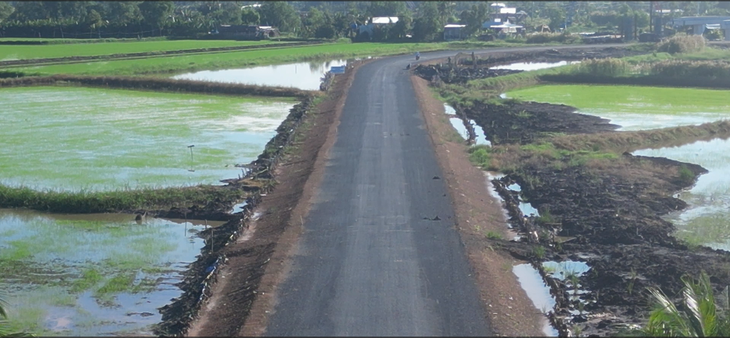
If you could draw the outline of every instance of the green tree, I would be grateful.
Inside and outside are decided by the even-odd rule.
[[[679,307],[675,305],[667,295],[657,288],[648,288],[655,304],[655,309],[651,312],[649,320],[646,326],[643,330],[646,335],[657,337],[730,337],[730,318],[727,313],[728,308],[726,292],[724,301],[720,302],[723,306],[719,307],[713,294],[712,286],[708,275],[703,270],[696,281],[688,275],[680,277],[684,285],[681,291],[682,301]]]
[[[412,27],[413,20],[410,14],[406,13],[406,14],[399,16],[399,20],[393,26],[390,31],[390,37],[393,39],[400,39],[405,38],[409,31],[411,31]]]
[[[118,25],[125,26],[129,24],[138,23],[143,19],[137,2],[129,1],[110,1],[102,3],[106,5],[106,13],[105,17],[107,17],[111,23]]]
[[[481,27],[484,22],[489,19],[489,8],[487,4],[483,2],[476,5],[472,5],[471,9],[463,11],[461,15],[461,23],[467,25],[464,29],[464,33],[468,36],[472,35],[478,31]]]
[[[150,26],[159,29],[161,36],[162,34],[162,30],[166,25],[174,9],[174,5],[173,1],[145,1],[139,4],[139,9],[145,23]]]
[[[301,20],[299,16],[292,6],[288,3],[283,1],[265,1],[259,9],[259,13],[261,17],[260,21],[262,24],[277,27],[282,32],[295,32],[301,27]]]
[[[436,2],[423,2],[419,8],[419,17],[414,21],[413,28],[413,37],[418,41],[432,41],[436,39],[443,30],[443,26],[439,19],[439,14]]]
[[[0,23],[1,23],[11,16],[15,10],[15,9],[9,2],[5,1],[0,1]]]
[[[406,12],[406,6],[405,2],[401,1],[371,1],[367,9],[366,14],[371,17],[387,17],[398,16]]]
[[[241,21],[243,24],[250,25],[258,25],[260,21],[260,16],[258,12],[250,8],[245,8],[241,13]]]

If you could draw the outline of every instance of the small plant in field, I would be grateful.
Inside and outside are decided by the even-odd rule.
[[[533,253],[536,258],[540,259],[544,258],[545,254],[545,248],[541,246],[537,246],[533,248]]]
[[[497,232],[493,231],[489,231],[486,233],[486,237],[490,239],[502,239],[502,235]]]
[[[679,178],[682,182],[686,183],[690,183],[694,181],[694,177],[695,177],[694,173],[688,168],[686,166],[682,165],[678,170]]]
[[[630,278],[629,282],[627,286],[627,290],[630,296],[632,293],[635,281],[637,277],[637,274],[634,268],[632,268],[631,271]]]

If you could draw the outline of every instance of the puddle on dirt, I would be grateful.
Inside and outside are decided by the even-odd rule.
[[[0,184],[28,187],[34,189],[73,190],[110,190],[143,187],[161,187],[206,184],[220,184],[219,180],[237,177],[242,171],[234,165],[255,160],[295,103],[294,99],[279,98],[237,97],[195,94],[185,94],[79,87],[19,87],[0,89],[0,100],[4,107],[0,133],[3,137],[3,145],[0,149],[3,168]]]
[[[168,220],[148,217],[137,223],[131,214],[94,214],[72,215],[49,214],[26,210],[0,209],[0,282],[10,319],[8,327],[15,330],[24,330],[41,335],[94,336],[105,335],[152,335],[151,325],[158,323],[162,318],[157,309],[169,303],[171,299],[180,295],[181,291],[175,284],[181,281],[181,274],[200,252],[205,242],[197,235],[206,225],[217,226],[224,222],[194,222],[174,219]]]
[[[496,70],[500,69],[511,70],[532,71],[535,70],[551,68],[556,67],[572,64],[580,63],[580,61],[560,61],[558,62],[524,62],[514,63],[506,65],[495,66],[488,68]]]
[[[243,211],[245,206],[248,204],[245,200],[244,202],[234,205],[231,211],[229,212],[232,214],[238,213]]]
[[[551,295],[549,287],[545,283],[542,277],[536,269],[529,264],[519,264],[513,267],[512,271],[516,275],[521,286],[533,303],[536,308],[544,314],[546,314],[553,310],[556,303],[555,298]],[[559,335],[559,333],[555,328],[550,325],[549,321],[545,317],[543,325],[543,333],[549,336],[555,337]]]
[[[549,273],[551,277],[564,281],[567,278],[572,275],[579,277],[591,269],[585,262],[567,260],[561,262],[551,261],[547,261],[542,264],[544,269]]]
[[[293,87],[304,90],[319,90],[322,76],[333,67],[347,65],[347,60],[332,60],[324,62],[319,61],[265,66],[237,69],[232,69],[209,71],[202,71],[176,75],[171,78],[178,79],[232,83],[266,86]]]
[[[465,140],[469,138],[469,134],[465,125],[464,124],[462,119],[456,116],[456,112],[454,108],[449,105],[444,103],[445,113],[449,116],[454,116],[449,118],[449,120],[452,126],[459,134]],[[473,127],[475,134],[475,145],[486,145],[491,147],[491,143],[486,137],[486,135],[482,127],[477,124],[472,118],[469,122]]]
[[[636,151],[632,154],[646,156],[663,157],[679,161],[697,164],[706,168],[709,172],[700,176],[695,185],[688,189],[680,192],[674,196],[688,202],[688,209],[669,214],[665,218],[677,227],[677,236],[696,244],[705,245],[715,249],[730,251],[730,199],[730,173],[730,140],[715,139],[708,141],[699,141],[678,147],[671,147],[656,149],[647,149]]]

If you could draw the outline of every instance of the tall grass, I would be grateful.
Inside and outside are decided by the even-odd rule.
[[[661,52],[666,52],[672,54],[685,53],[689,53],[701,51],[705,48],[706,44],[705,38],[698,35],[676,35],[658,44],[657,50]]]
[[[573,70],[574,74],[588,74],[598,76],[607,76],[614,77],[628,75],[631,68],[629,63],[623,60],[615,58],[606,58],[604,59],[592,59],[584,60],[575,66]]]
[[[245,198],[246,194],[243,190],[224,187],[208,186],[203,185],[187,187],[156,189],[149,188],[132,190],[63,192],[51,190],[40,191],[24,187],[10,187],[0,185],[0,207],[23,208],[53,212],[72,213],[95,213],[142,210],[157,210],[186,207],[194,205],[203,206],[211,206],[220,203],[234,203]]]

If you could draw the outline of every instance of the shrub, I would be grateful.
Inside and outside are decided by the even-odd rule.
[[[703,50],[706,44],[705,38],[701,36],[697,35],[693,35],[689,36],[685,35],[676,35],[671,38],[665,41],[661,42],[658,46],[657,50],[661,52],[667,52],[671,54],[682,53],[686,53],[699,51]]]
[[[668,60],[655,63],[650,66],[650,71],[652,75],[656,75],[670,77],[702,77],[715,79],[716,78],[725,79],[730,77],[730,63],[723,61],[698,61]]]
[[[624,60],[612,58],[606,58],[604,59],[590,59],[584,60],[574,68],[576,73],[583,74],[588,74],[598,76],[606,76],[610,77],[621,76],[628,74],[632,66]]]

